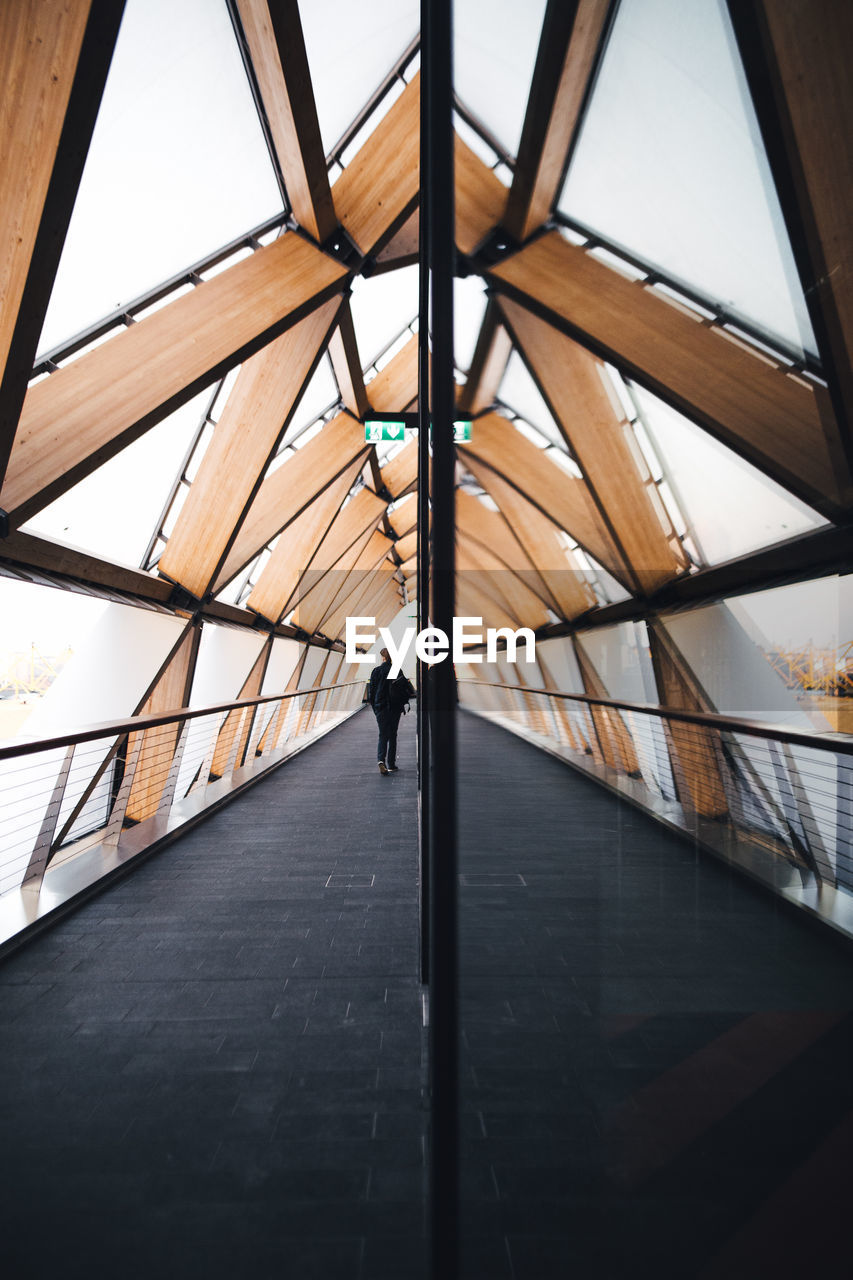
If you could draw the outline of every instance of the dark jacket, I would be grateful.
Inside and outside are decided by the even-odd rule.
[[[390,684],[387,678],[392,664],[389,659],[373,669],[370,678],[368,699],[376,715],[389,710],[389,696]]]

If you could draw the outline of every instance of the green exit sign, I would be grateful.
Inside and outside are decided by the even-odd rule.
[[[387,421],[365,420],[365,442],[370,443],[377,443],[385,441],[402,441],[405,437],[405,423],[401,421]]]
[[[365,442],[373,444],[388,441],[401,441],[405,440],[406,425],[404,421],[371,420],[367,419],[364,424],[365,432]],[[470,442],[472,438],[472,423],[470,419],[455,420],[453,426],[455,443],[463,443]]]

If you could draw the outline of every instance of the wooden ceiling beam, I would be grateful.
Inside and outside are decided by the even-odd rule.
[[[332,235],[338,224],[326,164],[297,0],[235,0],[293,214],[300,225],[321,244]]]
[[[367,395],[371,407],[375,412],[402,413],[418,396],[418,342],[417,335],[413,335],[405,345],[376,376],[366,387]]]
[[[849,475],[853,463],[853,234],[850,215],[850,193],[853,188],[853,81],[850,74],[850,57],[853,46],[853,9],[837,0],[786,0],[785,5],[761,0],[729,0],[729,11],[823,364],[835,406],[844,454],[843,475]]]
[[[518,350],[522,352],[568,446],[630,572],[634,586],[647,595],[688,568],[689,562],[645,462],[603,363],[571,339],[518,304],[504,299],[501,304]]]
[[[558,199],[568,157],[578,130],[583,105],[593,79],[608,28],[608,14],[612,7],[610,0],[549,0],[544,20],[511,188],[502,220],[502,227],[518,241],[524,241],[549,217]]]
[[[363,255],[378,254],[410,217],[417,205],[419,184],[420,75],[414,77],[334,183],[333,195],[338,216],[349,237]]]
[[[339,302],[334,298],[243,363],[159,563],[158,571],[200,599],[206,594],[234,540],[292,414],[319,361],[336,318]]]
[[[837,428],[827,390],[797,375],[781,371],[771,361],[742,342],[704,324],[702,318],[595,259],[554,231],[533,241],[487,273],[496,289],[544,318],[681,411],[830,519],[843,513],[851,492],[851,484],[835,471],[832,440],[837,440]]]
[[[349,299],[345,299],[339,312],[337,325],[329,344],[329,354],[343,405],[355,416],[362,420],[369,412],[370,407],[366,393]]]
[[[123,12],[123,0],[20,0],[0,5],[0,80],[4,95],[0,132],[3,180],[0,184],[0,484],[5,474],[54,281],[101,100]]]
[[[569,474],[517,430],[509,420],[494,413],[478,419],[474,438],[471,443],[457,446],[457,450],[464,463],[485,489],[490,492],[490,472],[505,480],[542,511],[553,523],[567,532],[600,563],[622,582],[626,581],[626,567],[583,479]]]
[[[209,384],[344,289],[346,270],[295,233],[289,233],[91,350],[28,389],[0,500],[15,528]]]
[[[367,529],[342,555],[330,570],[308,585],[300,586],[299,597],[294,617],[307,633],[314,634],[319,630],[323,622],[339,601],[347,596],[363,581],[365,576],[387,557],[391,543],[380,531]]]
[[[595,606],[595,596],[574,557],[561,543],[556,525],[540,509],[494,472],[487,474],[483,472],[484,483],[522,549],[527,560],[535,567],[537,576],[544,585],[555,613],[567,620],[576,618]]]
[[[346,471],[351,486],[369,451],[359,424],[347,414],[342,413],[330,422],[301,449],[295,451],[275,470],[266,475],[251,504],[212,588],[215,595],[329,485]]]
[[[350,474],[345,471],[306,507],[281,533],[268,561],[245,603],[247,607],[276,623],[281,619],[301,577],[336,518],[351,486]]]
[[[512,345],[510,335],[500,322],[500,313],[494,300],[490,299],[487,305],[471,365],[459,398],[460,413],[477,414],[493,404],[505,372]]]
[[[384,464],[380,471],[381,482],[391,495],[392,499],[396,500],[408,493],[417,480],[418,468],[418,443],[416,439],[410,441],[395,456]]]

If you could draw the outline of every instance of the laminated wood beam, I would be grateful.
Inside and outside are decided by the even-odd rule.
[[[236,0],[237,7],[293,214],[299,224],[321,243],[332,235],[338,224],[331,192],[297,0]]]
[[[335,377],[344,406],[358,418],[363,418],[370,410],[365,388],[350,304],[347,298],[340,308],[337,325],[329,344],[329,353]]]
[[[727,816],[728,805],[721,767],[721,760],[714,732],[701,726],[672,720],[665,722],[665,731],[680,801],[688,810],[692,809],[702,817],[717,819]],[[672,641],[658,625],[651,623],[648,627],[650,649],[661,705],[684,710],[706,712],[713,710],[700,697]]]
[[[510,192],[502,221],[503,226],[516,240],[523,241],[549,217],[558,198],[567,160],[579,125],[581,110],[593,76],[606,31],[610,0],[550,0],[546,12]]]
[[[378,253],[405,223],[417,206],[419,182],[419,160],[420,76],[415,76],[338,178],[332,190],[338,217],[350,238],[364,255]]]
[[[594,593],[571,553],[561,544],[555,524],[508,483],[493,473],[486,478],[491,488],[491,494],[530,562],[535,566],[539,577],[545,586],[556,613],[566,620],[576,618],[595,606],[596,600]]]
[[[538,597],[543,603],[560,616],[561,612],[541,573],[526,552],[512,524],[502,510],[492,511],[476,498],[463,490],[456,489],[457,532],[475,546],[484,547],[497,556],[506,569],[515,572]],[[546,523],[556,540],[557,528],[530,504],[525,504],[528,515],[530,511]],[[504,483],[492,472],[491,483],[496,487]],[[521,505],[524,501],[510,486],[506,486]]]
[[[461,412],[476,414],[489,407],[495,399],[509,359],[512,344],[508,332],[501,324],[498,310],[494,301],[490,300],[487,306],[468,376],[460,392],[459,407]]]
[[[275,622],[279,620],[301,577],[334,520],[351,486],[350,472],[346,471],[334,481],[282,531],[266,565],[246,602],[247,607]]]
[[[824,367],[833,396],[845,453],[840,486],[850,471],[853,422],[853,227],[850,216],[850,193],[853,188],[853,82],[849,71],[853,44],[853,9],[841,0],[788,0],[783,4],[759,0],[729,0],[730,13]]]
[[[383,535],[374,530],[368,530],[344,553],[329,571],[316,580],[309,580],[304,587],[300,585],[299,597],[294,618],[305,632],[312,635],[318,631],[324,619],[336,605],[337,600],[347,597],[387,555],[391,544]]]
[[[106,561],[82,551],[29,534],[18,531],[0,541],[0,559],[12,564],[44,571],[107,590],[126,593],[140,600],[166,604],[172,592],[172,585],[140,571]]]
[[[688,568],[688,560],[649,471],[603,363],[571,339],[518,304],[505,299],[501,304],[517,346],[521,349],[569,447],[570,452],[582,470],[591,493],[638,588],[648,594]]]
[[[458,248],[465,254],[471,254],[501,219],[507,196],[507,189],[492,171],[456,134],[454,140],[455,203],[455,237]]]
[[[417,542],[417,533],[412,533],[398,540],[394,548],[401,563],[407,561],[412,555],[416,554]]]
[[[418,392],[418,352],[417,335],[413,335],[401,349],[366,387],[367,395],[371,408],[377,412],[402,412],[416,399]]]
[[[497,628],[508,627],[515,630],[519,625],[504,606],[500,605],[484,588],[478,585],[468,577],[460,578],[457,574],[456,583],[456,609],[459,616],[481,617],[486,628]]]
[[[416,439],[411,441],[380,469],[380,478],[383,485],[395,500],[408,493],[417,480],[418,462],[418,444]]]
[[[228,713],[219,731],[210,770],[211,778],[220,778],[228,769],[240,766],[246,747],[253,717],[253,711],[247,708],[239,708]],[[269,660],[272,637],[270,637],[261,649],[237,695],[237,700],[252,698],[259,696]]]
[[[142,742],[125,813],[126,820],[142,821],[156,814],[169,775],[181,725],[175,723],[160,726],[142,733]],[[136,714],[142,715],[157,714],[185,707],[188,702],[200,637],[200,626],[191,624],[186,629],[180,643],[163,673]],[[132,759],[138,734],[131,734],[128,741],[127,758]]]
[[[356,615],[377,584],[385,575],[393,572],[393,565],[386,562],[393,543],[377,530],[372,536],[345,580],[338,584],[331,584],[337,588],[327,608],[314,630],[328,636],[332,639],[336,638],[347,614]],[[300,621],[301,611],[297,610],[294,621],[299,625],[304,625]],[[316,609],[316,602],[312,602],[312,611]]]
[[[539,597],[496,556],[480,544],[457,537],[457,552],[456,559],[458,584],[470,581],[488,594],[522,625],[535,629],[543,625],[549,616],[548,611]]]
[[[498,291],[525,305],[690,417],[767,474],[830,518],[838,517],[850,495],[849,483],[839,481],[833,464],[838,433],[827,391],[799,376],[783,372],[745,344],[703,323],[700,317],[598,261],[555,231],[540,237],[488,273]]]
[[[417,207],[400,229],[377,255],[374,274],[414,264],[418,261],[420,242],[420,229],[419,210]]]
[[[0,83],[3,87],[3,107],[0,113],[0,150],[4,177],[0,187],[0,483],[6,469],[53,284],[96,119],[124,7],[123,0],[18,0],[0,5]]]
[[[69,488],[220,375],[255,352],[344,289],[346,270],[293,232],[282,237],[86,353],[28,389],[0,500],[14,527]]]
[[[391,532],[396,535],[398,539],[413,531],[417,528],[417,507],[416,494],[412,491],[404,494],[391,514],[393,519]]]
[[[614,708],[590,705],[589,709],[605,764],[630,776],[640,776],[639,763],[632,737],[619,711]],[[575,651],[586,694],[591,697],[605,698],[609,696],[592,662],[580,644],[575,640]]]
[[[517,430],[508,419],[493,414],[478,419],[474,440],[468,444],[458,446],[459,455],[484,488],[489,491],[489,473],[494,472],[514,487],[559,527],[567,531],[600,563],[624,583],[626,575],[625,568],[614,542],[591,498],[585,482],[580,478],[569,474]]]
[[[255,555],[310,504],[319,493],[346,471],[353,482],[368,453],[361,426],[351,416],[341,413],[330,422],[301,449],[297,450],[264,479],[249,509],[213,586],[214,594],[218,593]]]
[[[243,363],[158,565],[160,574],[178,583],[199,599],[206,594],[239,530],[246,511],[256,493],[286,425],[317,364],[333,324],[339,304],[334,298]]]

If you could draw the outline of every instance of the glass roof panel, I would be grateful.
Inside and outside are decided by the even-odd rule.
[[[517,154],[545,9],[545,0],[525,0],[524,5],[512,0],[457,0],[454,9],[454,72],[455,88],[461,101],[489,131],[512,157]]]
[[[691,523],[705,560],[712,565],[792,537],[826,523],[823,518],[764,474],[651,393],[635,386],[633,391],[666,476],[677,493],[683,513]]]
[[[622,0],[559,204],[560,210],[798,349],[817,350],[724,0]]]
[[[351,307],[359,355],[363,368],[375,360],[379,354],[418,314],[418,266],[415,264],[366,279],[356,278],[352,285]]]
[[[31,518],[23,527],[24,531],[74,546],[109,560],[135,567],[140,563],[184,456],[208,402],[209,393],[205,390]]]
[[[356,7],[348,0],[301,0],[299,8],[324,150],[328,154],[337,143],[395,63],[419,32],[419,0],[398,0],[391,6],[384,0],[361,0]]]
[[[296,436],[340,397],[328,358],[324,356],[321,360],[302,397],[290,422],[285,439],[286,443],[291,443]]]
[[[45,351],[282,210],[280,195],[224,0],[128,0],[43,331],[39,349]]]
[[[565,451],[567,447],[559,429],[550,411],[535,382],[517,351],[513,348],[499,389],[499,397],[504,403],[527,421],[536,427],[554,444]]]
[[[474,275],[460,279],[454,279],[454,338],[455,362],[458,368],[468,371],[472,361],[487,302],[483,281]]]

